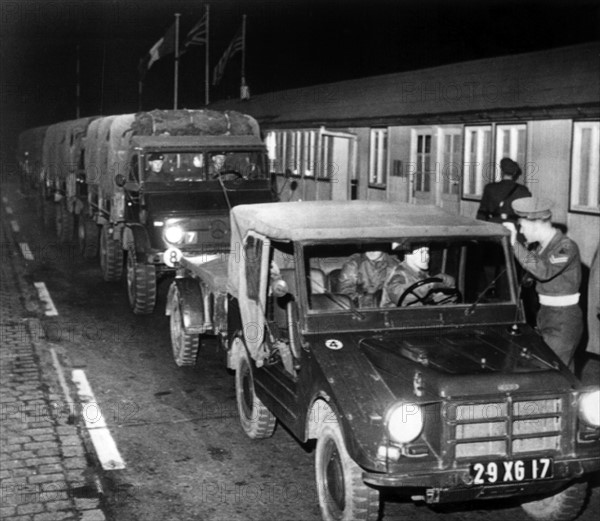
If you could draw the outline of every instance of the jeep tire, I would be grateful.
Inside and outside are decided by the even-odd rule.
[[[368,486],[362,481],[362,470],[352,459],[346,449],[342,433],[337,418],[333,415],[328,415],[329,421],[324,421],[319,427],[315,456],[316,486],[321,513],[323,521],[374,521],[378,519],[380,507],[379,491]]]
[[[577,482],[571,484],[554,495],[530,501],[525,501],[521,503],[523,510],[533,519],[537,521],[570,521],[576,519],[587,503],[589,490],[587,482]]]
[[[180,367],[190,366],[194,366],[196,362],[198,354],[200,342],[200,338],[198,334],[190,334],[185,332],[181,310],[179,302],[179,295],[176,289],[173,296],[173,302],[171,303],[170,324],[171,346],[172,344],[173,357],[176,365]]]
[[[102,228],[100,236],[100,263],[104,281],[116,281],[121,279],[123,268],[123,251],[120,243],[112,238],[109,225],[105,224]]]
[[[240,337],[235,337],[233,346],[239,350],[239,355],[237,359],[235,378],[236,399],[239,418],[242,427],[247,436],[253,439],[260,439],[272,436],[276,423],[276,418],[266,407],[256,395],[255,390],[250,357]]]
[[[137,259],[135,250],[132,247],[127,254],[127,259],[126,280],[129,303],[133,313],[139,315],[150,314],[154,311],[157,295],[157,290],[156,269],[154,265],[141,262]]]

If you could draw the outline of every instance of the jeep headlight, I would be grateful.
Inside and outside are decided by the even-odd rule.
[[[166,240],[170,243],[175,244],[179,243],[183,240],[184,236],[184,231],[182,227],[178,225],[171,225],[166,227],[164,232],[164,236]]]
[[[595,390],[595,391],[584,393],[579,397],[579,415],[585,422],[591,426],[596,427],[600,427],[600,390]]]
[[[423,412],[420,406],[414,403],[406,403],[400,402],[392,407],[388,412],[386,416],[387,417],[386,424],[389,435],[392,440],[398,443],[409,443],[418,437],[423,428]]]

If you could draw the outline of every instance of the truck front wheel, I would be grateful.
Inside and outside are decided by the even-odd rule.
[[[79,251],[83,258],[88,259],[92,259],[96,257],[98,253],[99,231],[98,225],[91,219],[82,213],[80,213],[78,221],[78,232],[77,234]]]
[[[186,333],[184,328],[183,319],[179,303],[177,293],[174,297],[175,301],[172,307],[170,318],[170,330],[172,347],[175,364],[180,367],[191,366],[195,366],[199,348],[199,335]]]
[[[123,267],[123,251],[120,243],[112,238],[109,225],[105,224],[102,228],[100,236],[100,263],[104,281],[116,281],[121,279]]]
[[[238,345],[239,353],[237,360],[235,376],[236,400],[241,425],[247,436],[253,439],[258,439],[271,437],[275,429],[276,419],[273,415],[256,395],[255,391],[252,371],[250,357],[244,345]],[[236,338],[234,341],[244,344],[240,338]]]
[[[333,417],[331,422],[325,422],[321,424],[315,453],[315,461],[316,481],[319,504],[323,520],[328,521],[373,521],[379,518],[379,491],[368,486],[362,481],[362,470],[352,459],[346,449],[342,433],[337,418]]]
[[[155,265],[142,263],[137,260],[135,250],[132,249],[128,251],[127,260],[127,287],[129,303],[134,315],[151,314],[154,310],[156,302],[157,293],[156,270]]]
[[[587,502],[588,496],[588,482],[577,482],[551,496],[531,501],[524,502],[520,505],[532,519],[539,521],[571,521],[578,517]]]
[[[61,243],[67,243],[73,239],[74,231],[74,217],[68,210],[64,201],[60,201],[56,206],[55,222],[57,239]]]

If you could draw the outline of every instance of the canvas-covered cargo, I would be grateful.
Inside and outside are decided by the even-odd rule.
[[[106,167],[108,154],[108,144],[107,140],[110,130],[111,123],[115,116],[107,116],[92,121],[88,127],[85,139],[85,154],[84,163],[86,175],[86,184],[98,184]]]
[[[250,116],[235,111],[189,110],[155,110],[136,114],[132,127],[132,135],[159,135],[167,133],[173,136],[214,135],[252,135],[259,136],[259,126],[255,119]]]

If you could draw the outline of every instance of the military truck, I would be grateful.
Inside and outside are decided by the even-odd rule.
[[[229,209],[237,204],[272,201],[276,197],[271,184],[266,148],[260,136],[259,126],[252,117],[235,112],[221,112],[205,110],[155,110],[149,112],[101,117],[90,117],[51,125],[45,132],[42,147],[42,169],[40,189],[46,221],[53,219],[60,242],[72,241],[75,229],[80,251],[84,257],[93,258],[99,253],[103,278],[108,281],[120,281],[125,263],[129,303],[135,314],[150,314],[155,307],[157,279],[175,272],[174,265],[178,255],[196,255],[229,249]],[[162,159],[161,176],[151,177],[149,159],[154,153]],[[25,143],[33,139],[24,133]]]
[[[237,406],[242,428],[250,438],[268,438],[280,421],[301,443],[316,439],[315,468],[319,505],[324,520],[375,520],[380,514],[380,491],[391,488],[404,491],[414,500],[433,505],[478,499],[516,498],[531,518],[539,520],[574,519],[586,503],[589,474],[600,469],[600,388],[584,386],[526,323],[506,230],[502,226],[446,213],[439,208],[378,202],[354,201],[282,203],[237,206],[231,213],[231,252],[224,257],[182,257],[167,303],[175,362],[181,366],[202,362],[198,343],[215,334],[223,343],[229,368],[234,369]],[[346,289],[348,260],[377,251],[399,262],[416,248],[428,248],[430,274],[406,287],[398,299],[384,302],[383,295],[358,301]]]

